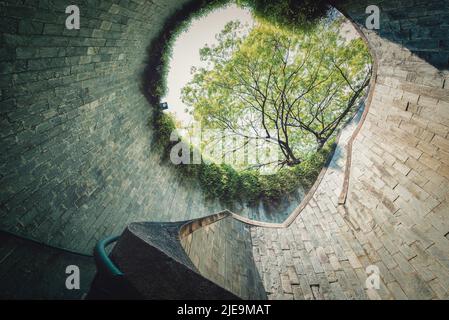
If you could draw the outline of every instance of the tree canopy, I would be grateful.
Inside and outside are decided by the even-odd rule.
[[[371,63],[369,52],[363,40],[359,38],[347,40],[341,36],[339,25],[342,20],[320,22],[310,30],[302,32],[288,30],[260,20],[251,30],[236,21],[231,22],[217,35],[218,45],[206,46],[200,50],[201,59],[207,63],[207,67],[192,68],[193,79],[184,87],[182,94],[183,101],[190,109],[197,121],[207,128],[225,130],[229,134],[240,138],[240,145],[231,144],[229,152],[238,152],[251,140],[258,139],[277,146],[281,155],[281,159],[274,164],[281,167],[299,165],[310,153],[319,151],[335,134],[341,126],[357,109],[370,81]],[[260,162],[261,166],[270,164]]]

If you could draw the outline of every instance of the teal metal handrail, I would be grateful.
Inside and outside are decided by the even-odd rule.
[[[106,247],[117,241],[119,238],[119,236],[111,236],[106,238],[99,241],[96,246],[94,252],[95,257],[97,258],[97,262],[102,269],[107,271],[112,276],[122,276],[124,275],[116,265],[115,265],[106,252]]]

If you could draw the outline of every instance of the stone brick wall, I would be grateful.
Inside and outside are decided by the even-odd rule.
[[[449,295],[449,105],[449,50],[447,43],[449,32],[449,1],[375,1],[361,1],[343,1],[340,9],[358,25],[366,37],[376,59],[377,69],[371,104],[364,123],[353,145],[348,194],[344,206],[339,205],[339,196],[344,182],[344,171],[332,169],[328,171],[313,199],[289,229],[274,229],[252,228],[256,263],[263,279],[269,298],[304,299],[447,299]],[[380,9],[380,30],[367,30],[365,26],[367,5],[377,5]],[[378,266],[381,282],[378,290],[366,288],[367,266]]]
[[[192,262],[202,275],[244,299],[266,299],[265,291],[263,286],[252,256],[252,245],[249,227],[229,216],[219,221],[200,228],[187,236],[181,239],[181,243]]]
[[[374,96],[367,119],[355,144],[352,182],[354,186],[351,191],[360,198],[365,197],[354,189],[368,189],[362,186],[362,182],[366,180],[373,189],[388,198],[389,210],[394,213],[401,208],[411,214],[419,212],[422,219],[447,200],[449,189],[449,155],[448,151],[449,113],[449,48],[447,44],[449,24],[447,18],[449,14],[449,1],[434,1],[380,2],[381,14],[381,28],[378,32],[363,30],[374,51],[379,64]],[[363,12],[364,4],[346,6],[349,15],[362,25],[364,17]],[[367,197],[379,197],[374,193],[370,193]]]
[[[180,0],[164,1],[131,0],[71,1],[81,9],[81,29],[77,31],[64,30],[66,1],[11,1],[0,2],[1,45],[0,50],[0,228],[28,236],[49,243],[89,253],[97,239],[107,234],[118,234],[128,222],[148,220],[172,221],[204,216],[221,210],[217,203],[207,202],[195,186],[184,186],[150,149],[151,131],[148,125],[150,107],[140,90],[141,74],[146,56],[146,46],[158,31],[166,17],[184,2]],[[338,206],[338,193],[343,183],[342,172],[337,168],[330,169],[313,199],[289,229],[253,228],[253,243],[256,262],[270,298],[405,298],[447,298],[449,289],[449,223],[449,79],[448,68],[449,0],[379,1],[343,1],[341,9],[360,26],[373,50],[378,66],[373,96],[365,122],[354,144],[348,193],[344,209]],[[364,290],[365,266],[377,264],[382,272],[382,291]],[[380,30],[369,31],[364,28],[366,5],[377,4],[381,10]]]
[[[386,244],[386,255],[395,255],[398,248],[404,248],[403,256],[422,273],[425,268],[418,262],[424,258],[434,261],[427,265],[439,279],[430,283],[438,295],[449,289],[446,282],[443,290],[438,291],[440,278],[449,276],[449,243],[447,238],[449,231],[449,48],[449,1],[429,1],[395,2],[378,4],[383,10],[381,23],[384,27],[378,32],[365,32],[377,56],[379,67],[374,97],[367,120],[354,147],[354,161],[348,205],[363,227],[371,228],[370,236],[380,236]],[[388,246],[389,240],[394,242],[393,246]],[[400,265],[399,270],[406,267]]]
[[[205,201],[203,195],[194,186],[180,187],[180,181],[159,160],[158,155],[150,150],[151,134],[149,125],[150,107],[140,89],[147,45],[159,30],[165,18],[186,1],[161,1],[134,0],[130,1],[71,1],[79,6],[81,17],[81,30],[66,30],[65,25],[67,1],[14,1],[0,2],[1,45],[0,50],[0,124],[0,228],[53,244],[89,253],[98,239],[107,234],[119,234],[128,222],[155,220],[165,221],[180,220],[207,215],[218,210],[219,204]]]
[[[67,30],[65,26],[67,1],[10,1],[0,2],[0,29],[1,35],[0,58],[0,148],[0,228],[51,244],[89,253],[97,240],[105,235],[119,234],[128,223],[139,221],[173,221],[205,216],[225,209],[219,203],[205,199],[199,187],[183,183],[172,170],[165,166],[151,149],[150,106],[141,91],[142,75],[147,55],[146,49],[152,39],[160,30],[166,18],[189,0],[71,1],[80,7],[80,30]],[[282,221],[296,205],[295,201],[282,207],[284,212],[270,215],[266,219]],[[265,210],[261,207],[251,208],[241,207],[237,210],[255,219]]]

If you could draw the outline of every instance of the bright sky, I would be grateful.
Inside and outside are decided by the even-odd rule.
[[[215,37],[224,27],[229,22],[233,20],[238,20],[244,24],[248,23],[251,26],[254,22],[250,10],[239,8],[234,3],[225,7],[218,9],[203,17],[192,22],[191,26],[177,38],[173,50],[167,82],[168,94],[162,101],[168,102],[169,107],[168,112],[173,113],[177,119],[181,121],[186,127],[193,120],[191,116],[184,111],[186,107],[181,100],[181,90],[192,78],[190,71],[192,66],[200,67],[206,65],[200,59],[199,50],[207,44],[212,45],[217,43]]]

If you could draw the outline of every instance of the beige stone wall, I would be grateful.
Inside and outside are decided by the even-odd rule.
[[[229,214],[227,217],[211,224],[204,226],[181,238],[181,243],[187,254],[195,266],[203,276],[227,289],[243,299],[265,299],[266,295],[259,275],[255,266],[252,254],[252,245],[249,227],[234,219]]]
[[[262,275],[269,298],[322,299],[406,299],[440,299],[449,297],[449,136],[449,51],[448,46],[449,22],[449,1],[344,1],[340,7],[363,31],[377,61],[377,69],[371,103],[364,123],[353,144],[352,157],[348,173],[338,167],[329,169],[311,201],[290,227],[285,229],[252,228],[256,263]],[[365,7],[377,3],[381,14],[380,30],[365,30]],[[366,268],[375,264],[380,270],[381,284],[379,290],[365,288]],[[345,174],[350,174],[347,197],[344,205],[339,205]],[[348,161],[347,154],[337,155],[333,161]]]

